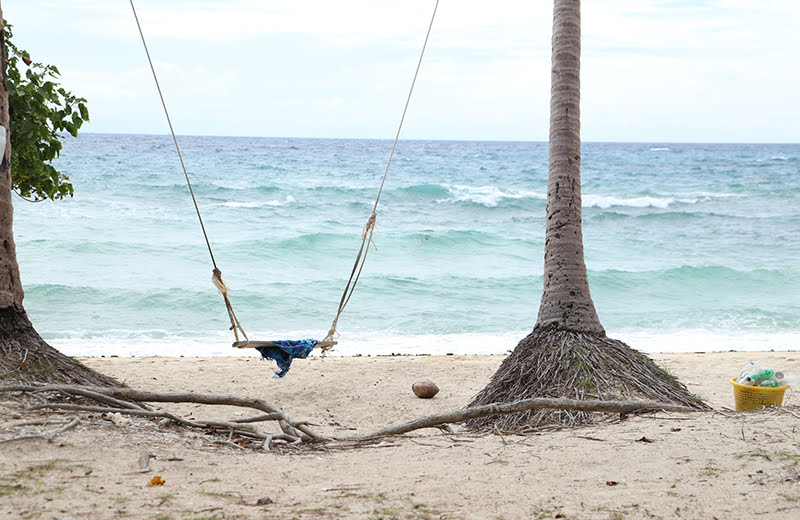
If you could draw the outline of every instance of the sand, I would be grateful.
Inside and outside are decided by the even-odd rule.
[[[333,518],[394,519],[613,519],[664,518],[731,519],[767,515],[773,518],[800,518],[800,397],[789,389],[782,409],[735,414],[730,379],[750,360],[800,375],[799,352],[660,354],[652,356],[715,408],[715,412],[688,414],[662,413],[630,418],[618,423],[523,436],[475,435],[458,430],[455,435],[428,428],[359,449],[276,450],[261,453],[216,443],[202,432],[183,432],[139,418],[124,427],[96,416],[57,436],[53,443],[36,439],[0,444],[0,518],[83,519],[292,519]],[[286,379],[272,379],[273,364],[253,358],[88,358],[81,361],[136,388],[157,391],[188,391],[258,397],[278,405],[296,417],[310,420],[322,434],[341,436],[364,434],[393,423],[464,406],[488,381],[502,360],[502,356],[408,356],[311,359],[296,362]],[[159,406],[185,416],[229,418],[241,411],[184,404]],[[59,426],[10,427],[21,420],[8,416],[8,405],[0,418],[0,440],[34,432],[55,431]],[[421,400],[411,393],[411,384],[422,377],[435,381],[442,391],[433,399]],[[142,472],[138,463],[143,452],[152,455],[147,472]],[[147,485],[157,475],[165,484],[158,486]]]

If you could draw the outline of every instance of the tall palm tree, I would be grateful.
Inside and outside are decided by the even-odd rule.
[[[117,384],[113,379],[92,370],[49,346],[36,331],[28,318],[23,306],[23,292],[17,260],[12,226],[13,219],[10,139],[5,139],[5,147],[1,150],[0,171],[0,385],[14,382],[27,381],[72,383],[94,385],[112,385]],[[0,6],[0,125],[5,136],[9,137],[9,114],[6,65],[6,48],[2,33],[2,6]]]
[[[645,355],[620,342],[607,337],[591,299],[584,256],[581,219],[580,66],[581,40],[580,0],[555,0],[552,45],[549,169],[546,218],[544,275],[544,287],[537,322],[533,330],[504,361],[489,383],[474,399],[470,406],[535,397],[597,398],[601,399],[644,398],[702,408],[707,406]],[[553,411],[531,411],[517,414],[473,420],[470,425],[477,428],[494,427],[511,430],[535,428],[545,424],[577,424],[595,420],[599,416],[581,412]]]

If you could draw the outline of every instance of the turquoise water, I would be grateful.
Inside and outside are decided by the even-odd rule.
[[[800,349],[800,145],[741,145],[584,143],[583,150],[584,237],[592,296],[608,334],[644,351]],[[359,285],[339,322],[339,354],[436,353],[504,353],[534,326],[541,294],[547,159],[547,143],[400,141],[380,204],[375,240]],[[170,137],[88,134],[67,142],[57,165],[75,183],[74,199],[34,204],[15,199],[15,230],[27,310],[39,332],[55,347],[73,355],[243,355],[229,347],[233,338],[222,299],[210,282],[212,265]],[[233,305],[250,339],[321,338],[330,326],[361,240],[359,236],[372,208],[391,147],[391,141],[279,138],[179,137],[216,260],[231,291]]]

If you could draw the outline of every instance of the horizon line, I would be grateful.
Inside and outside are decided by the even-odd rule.
[[[652,145],[661,144],[684,145],[784,145],[800,145],[800,141],[682,141],[660,140],[631,141],[625,140],[615,141],[593,140],[581,140],[581,144],[644,144]],[[301,140],[305,139],[330,140],[353,140],[394,141],[389,137],[345,137],[313,136],[275,136],[239,135],[189,134],[177,134],[178,137],[236,138],[251,139],[292,139]],[[503,139],[451,138],[400,138],[399,141],[436,142],[473,142],[496,143],[520,143],[547,144],[549,140]],[[80,133],[78,138],[82,135],[109,135],[132,136],[171,137],[169,133],[108,132],[94,132],[86,131]],[[68,134],[63,134],[62,137],[73,137]]]

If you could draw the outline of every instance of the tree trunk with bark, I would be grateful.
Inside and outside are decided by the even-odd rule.
[[[607,338],[591,299],[583,248],[581,207],[580,76],[581,33],[580,26],[580,0],[555,0],[552,43],[550,149],[545,241],[544,286],[537,322],[533,330],[504,361],[487,386],[473,400],[470,407],[539,397],[618,400],[623,399],[646,399],[703,409],[708,407],[675,378],[659,367],[647,356],[618,341]],[[523,413],[469,420],[468,426],[478,429],[528,430],[554,425],[574,425],[602,419],[598,414],[589,412],[529,410]]]
[[[605,334],[591,299],[584,256],[582,229],[580,110],[580,56],[581,50],[580,3],[576,1],[564,2],[555,1],[554,17],[549,148],[549,169],[546,220],[544,274],[544,289],[540,306],[537,327],[552,327],[599,334]]]
[[[114,380],[91,369],[52,348],[38,334],[27,317],[22,302],[24,295],[16,255],[13,228],[12,184],[10,166],[10,139],[7,138],[0,162],[0,246],[0,385],[15,382],[52,382],[105,386],[119,384]],[[9,136],[9,116],[8,93],[6,85],[6,48],[2,33],[2,26],[0,21],[0,123],[6,136]],[[0,5],[0,20],[2,20],[2,9]]]

